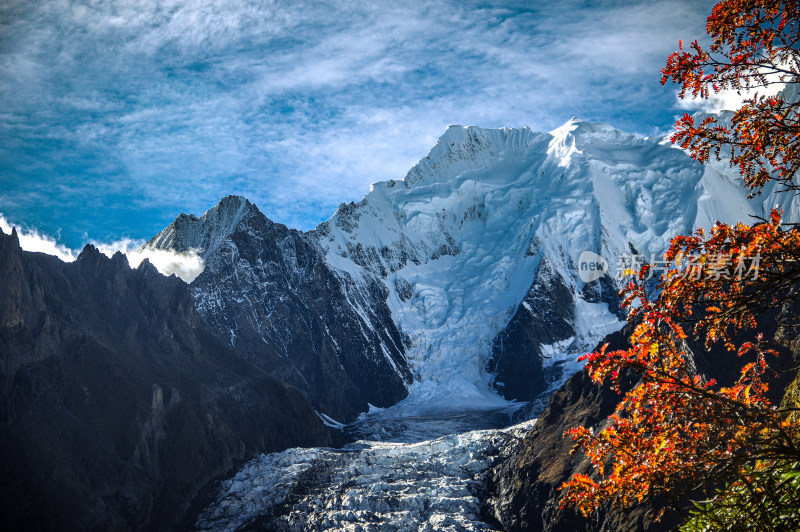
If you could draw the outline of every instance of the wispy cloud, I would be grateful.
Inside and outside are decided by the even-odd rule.
[[[111,243],[93,243],[98,250],[110,257],[117,252],[121,252],[126,255],[129,265],[134,269],[146,259],[161,273],[168,276],[174,274],[188,283],[194,280],[204,270],[204,261],[197,252],[180,253],[168,250],[148,249],[140,249],[145,242],[127,239]]]
[[[87,239],[148,238],[181,211],[201,213],[228,192],[246,195],[273,219],[306,229],[329,217],[339,202],[360,199],[373,181],[402,177],[451,123],[492,127],[526,125],[538,130],[550,130],[576,115],[644,134],[671,125],[675,111],[674,90],[660,87],[658,70],[679,39],[700,36],[713,0],[620,0],[596,3],[579,0],[509,1],[490,4],[469,1],[359,2],[301,2],[249,0],[134,0],[107,2],[9,0],[0,5],[0,95],[5,109],[0,120],[0,210],[53,233],[63,227],[61,240],[75,246]]]

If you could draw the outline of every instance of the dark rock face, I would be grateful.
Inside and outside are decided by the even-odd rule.
[[[363,281],[328,266],[319,245],[302,233],[272,222],[244,198],[228,196],[200,218],[183,215],[148,243],[148,247],[178,251],[199,250],[205,261],[205,270],[190,284],[199,311],[219,338],[235,348],[238,353],[279,379],[300,388],[318,410],[341,421],[352,420],[370,404],[381,407],[390,406],[406,396],[412,377],[405,360],[403,341],[386,304],[386,287],[376,278],[368,276]]]
[[[591,381],[585,372],[579,372],[572,377],[554,394],[532,430],[507,460],[493,469],[490,481],[490,514],[508,531],[534,530],[549,532],[562,532],[583,530],[606,531],[672,530],[686,518],[685,512],[670,512],[660,522],[653,522],[648,515],[655,506],[640,506],[626,513],[601,509],[589,519],[570,509],[559,510],[560,493],[558,487],[576,473],[590,474],[592,470],[589,462],[580,454],[571,457],[572,441],[562,435],[567,429],[582,425],[600,430],[623,396],[607,387],[602,387]],[[786,388],[797,373],[797,364],[800,359],[800,339],[796,327],[779,327],[780,323],[796,323],[797,304],[766,314],[759,319],[759,328],[766,338],[773,338],[781,355],[771,363],[779,373],[770,383],[771,401],[780,402]],[[730,385],[735,381],[742,366],[752,360],[738,356],[717,346],[707,351],[699,342],[688,343],[698,371],[717,380],[722,385]],[[627,340],[634,327],[628,326],[606,338],[610,349],[628,348]],[[635,384],[632,378],[627,384],[627,390]]]
[[[496,375],[495,385],[498,391],[507,399],[528,402],[538,398],[545,390],[550,378],[544,374],[542,353],[540,346],[569,338],[573,333],[573,297],[560,275],[552,270],[545,260],[539,268],[534,282],[505,330],[495,339],[492,356],[488,364],[487,370]]]
[[[560,532],[603,529],[604,522],[598,519],[588,520],[572,510],[560,510],[558,487],[574,473],[590,473],[590,464],[581,456],[570,456],[572,441],[563,437],[564,431],[577,425],[596,426],[611,414],[621,398],[615,391],[594,384],[584,372],[578,372],[554,393],[533,429],[524,439],[509,459],[495,468],[490,485],[494,515],[506,531],[538,530],[550,532]],[[610,347],[622,348],[626,337],[627,327],[606,340],[611,342]],[[632,518],[635,522],[628,530],[636,530],[643,524]],[[626,530],[612,527],[608,530]]]
[[[552,383],[561,378],[561,368],[557,366],[546,366],[546,361],[540,346],[570,339],[575,333],[574,323],[575,299],[562,276],[544,259],[538,269],[534,282],[506,328],[494,341],[493,352],[486,369],[496,375],[495,387],[506,399],[530,402],[537,400]],[[619,312],[619,300],[616,286],[607,276],[585,285],[581,295],[586,301],[594,303],[607,303],[611,312]]]
[[[332,437],[298,390],[281,383],[238,356],[210,332],[195,307],[188,287],[180,279],[163,277],[147,261],[132,271],[121,253],[109,259],[88,245],[74,263],[66,264],[51,256],[21,251],[16,235],[0,235],[0,506],[1,529],[106,530],[170,529],[183,516],[197,492],[217,476],[229,474],[239,462],[265,452],[296,446],[329,444]]]

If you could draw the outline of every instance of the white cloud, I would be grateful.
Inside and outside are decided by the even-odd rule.
[[[161,273],[168,276],[174,274],[189,284],[204,270],[204,261],[197,252],[180,253],[168,250],[142,249],[144,242],[128,239],[123,239],[112,243],[93,243],[102,253],[109,257],[113,256],[118,251],[126,255],[131,268],[137,268],[146,258]]]
[[[700,111],[708,113],[718,113],[722,111],[736,111],[741,108],[745,101],[757,95],[769,97],[778,94],[788,86],[783,81],[784,75],[773,72],[765,73],[765,85],[755,88],[735,90],[731,89],[726,89],[710,93],[708,98],[695,98],[688,94],[682,99],[676,94],[678,108],[690,111]],[[788,64],[785,69],[790,69]]]
[[[41,234],[34,229],[24,228],[11,223],[0,213],[0,229],[7,234],[11,233],[12,227],[16,227],[21,248],[27,251],[44,253],[55,256],[66,262],[70,262],[76,259],[77,252],[57,243],[53,238]]]
[[[170,275],[174,274],[189,284],[199,275],[203,272],[205,266],[202,258],[196,252],[180,253],[164,250],[147,250],[143,251],[133,250],[129,250],[126,254],[128,258],[129,262],[138,264],[146,258],[154,265],[159,272],[165,275]]]
[[[722,111],[736,111],[741,108],[745,101],[757,94],[760,96],[772,96],[778,93],[785,88],[785,84],[781,83],[774,83],[765,88],[761,88],[757,90],[745,90],[743,89],[739,91],[727,89],[716,93],[710,93],[708,99],[687,97],[682,99],[676,95],[678,108],[689,111],[700,111],[708,113],[718,113]]]
[[[747,98],[746,94],[742,94],[732,90],[725,90],[718,93],[711,93],[707,99],[701,98],[695,98],[688,95],[682,99],[676,92],[677,108],[691,112],[700,111],[707,113],[718,113],[726,110],[731,111],[735,111],[739,109]]]
[[[123,239],[112,243],[104,243],[92,242],[95,247],[109,258],[119,251],[125,254],[131,268],[136,268],[143,260],[148,259],[160,273],[168,276],[174,274],[189,284],[204,270],[204,262],[197,252],[181,253],[165,250],[140,249],[144,242],[127,239]],[[7,234],[11,233],[12,227],[16,227],[21,249],[26,251],[43,253],[54,256],[65,262],[73,262],[80,252],[60,244],[53,238],[42,234],[36,230],[19,226],[8,221],[4,216],[0,213],[0,229]]]

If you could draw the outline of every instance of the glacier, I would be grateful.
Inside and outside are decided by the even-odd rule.
[[[561,363],[591,349],[602,338],[623,324],[612,302],[599,302],[585,296],[585,283],[578,278],[575,262],[583,250],[601,254],[614,268],[620,256],[634,252],[648,257],[661,255],[672,236],[722,222],[752,221],[751,216],[764,216],[776,201],[773,193],[751,200],[724,161],[703,167],[663,138],[641,138],[606,125],[573,119],[551,132],[537,133],[527,129],[486,129],[451,125],[428,155],[409,171],[403,180],[377,182],[360,202],[341,205],[332,218],[312,231],[325,251],[327,264],[354,277],[373,275],[385,281],[392,318],[410,341],[406,356],[415,377],[407,398],[380,416],[401,415],[422,411],[497,408],[506,400],[495,393],[495,375],[486,369],[493,342],[518,310],[545,262],[573,296],[572,330],[546,343],[559,345],[559,354],[550,354],[544,364]],[[796,213],[796,198],[783,208]]]
[[[253,528],[282,531],[332,530],[353,531],[480,531],[495,530],[482,514],[483,472],[503,458],[534,424],[531,420],[514,426],[495,430],[472,430],[413,443],[361,441],[339,448],[294,449],[262,456],[248,463],[233,478],[222,482],[216,501],[202,513],[195,526],[196,530],[230,531]]]
[[[402,334],[405,359],[413,376],[406,398],[388,407],[369,407],[355,422],[340,424],[325,411],[317,414],[352,442],[339,449],[293,449],[262,456],[246,464],[233,478],[223,481],[195,524],[199,530],[231,530],[254,527],[282,530],[406,530],[493,530],[482,513],[486,471],[514,447],[535,420],[512,425],[523,402],[502,381],[503,338],[510,342],[516,334],[529,344],[521,353],[536,359],[546,378],[522,417],[536,417],[548,395],[582,367],[577,358],[624,324],[615,295],[622,281],[614,275],[620,257],[631,254],[659,257],[673,236],[720,223],[753,222],[777,205],[790,220],[798,220],[798,198],[766,188],[760,196],[750,197],[724,159],[701,166],[663,137],[641,138],[606,125],[573,119],[551,132],[450,126],[431,151],[400,180],[378,181],[361,201],[341,205],[331,219],[301,236],[323,255],[325,263],[352,297],[378,282],[384,289],[362,296],[367,303],[382,293],[393,325]],[[595,252],[610,264],[612,276],[588,284],[581,280],[575,264],[583,251]],[[204,249],[229,245],[226,231],[195,233],[193,243]],[[380,328],[386,324],[363,314],[364,306],[357,307],[362,324]],[[175,234],[167,229],[160,236],[162,246]]]

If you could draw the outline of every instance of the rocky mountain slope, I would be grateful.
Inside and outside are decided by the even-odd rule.
[[[198,252],[205,262],[205,269],[190,285],[198,310],[218,337],[241,355],[278,378],[301,389],[320,412],[336,420],[348,421],[371,406],[389,407],[404,397],[411,378],[404,356],[403,340],[386,305],[387,292],[382,283],[370,276],[354,277],[347,273],[330,267],[315,242],[302,233],[272,222],[245,198],[228,196],[201,217],[182,215],[144,246],[148,248]]]
[[[326,445],[331,435],[299,391],[279,382],[237,355],[207,329],[184,282],[162,276],[146,261],[133,271],[121,253],[109,259],[88,245],[74,263],[64,263],[52,256],[21,251],[16,232],[10,235],[0,234],[0,507],[0,528],[7,530],[122,530],[169,529],[183,516],[198,491],[216,477],[229,474],[236,465],[262,452],[300,445]]]

